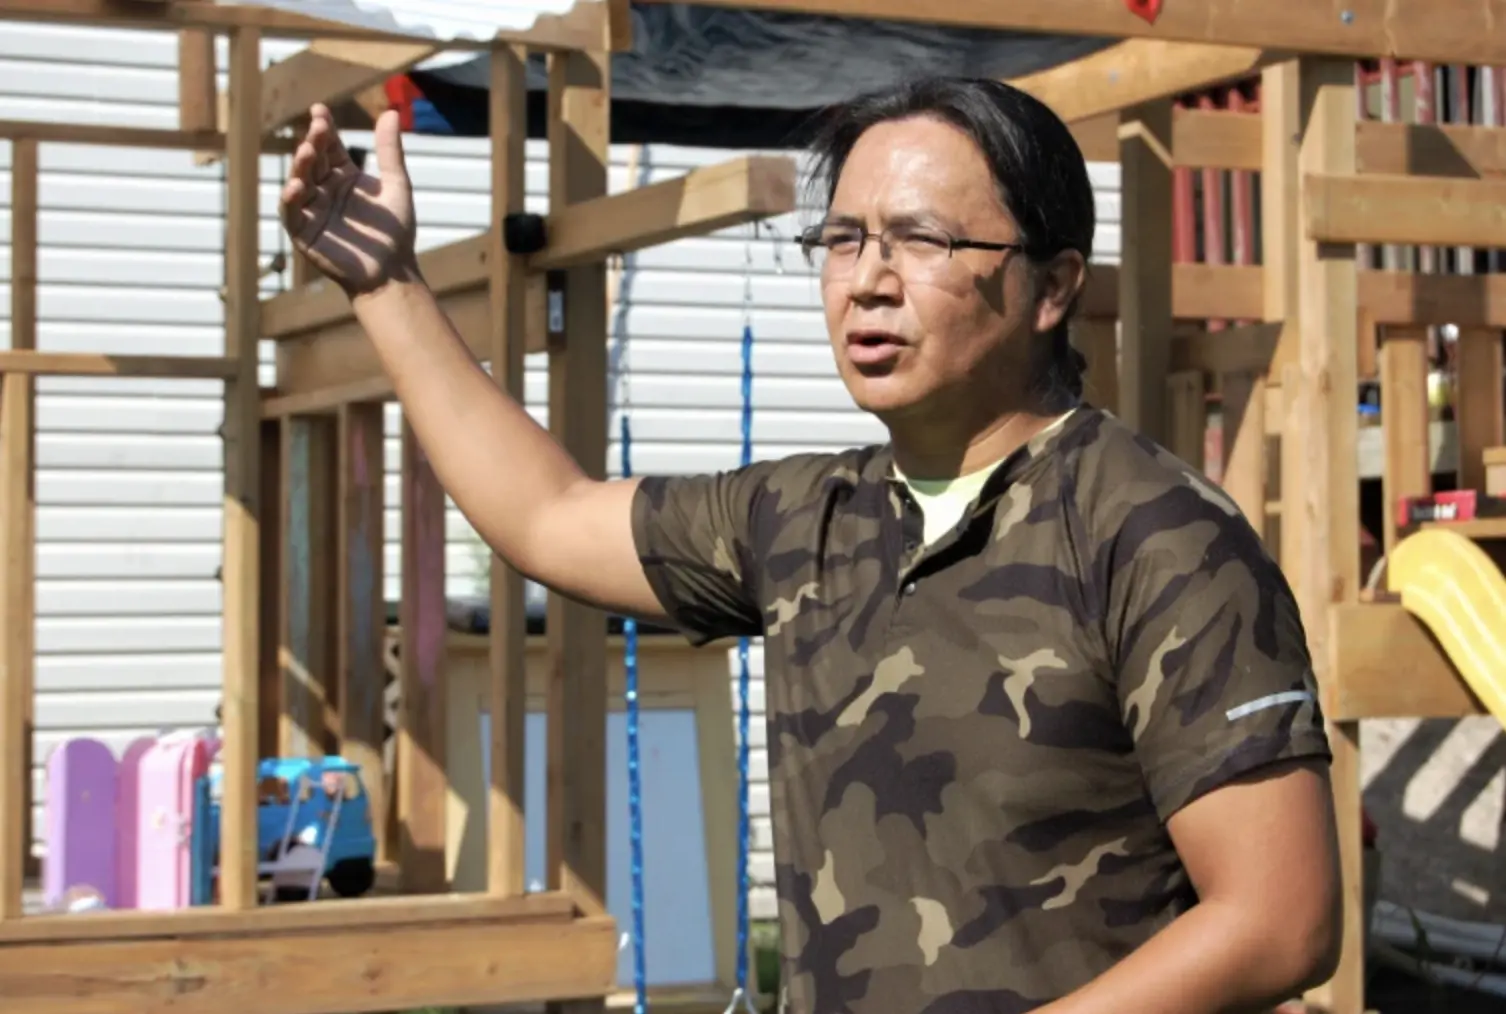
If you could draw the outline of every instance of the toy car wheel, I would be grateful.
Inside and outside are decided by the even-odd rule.
[[[338,862],[330,868],[326,876],[331,889],[340,897],[349,898],[362,896],[371,890],[375,883],[375,870],[371,859],[346,859]]]

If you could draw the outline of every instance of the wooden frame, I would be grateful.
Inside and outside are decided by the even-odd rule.
[[[417,43],[273,9],[190,0],[0,0],[0,17],[184,31],[181,131],[0,123],[13,145],[12,349],[0,356],[0,544],[8,563],[0,588],[6,647],[0,653],[0,993],[41,1014],[110,1010],[211,1012],[233,1001],[272,1014],[332,1014],[430,1004],[573,1000],[596,1007],[614,990],[616,930],[604,907],[604,742],[609,647],[601,614],[552,598],[544,647],[552,770],[547,891],[524,895],[521,737],[528,698],[521,580],[504,566],[493,566],[487,676],[493,727],[486,895],[446,895],[446,726],[443,496],[412,433],[403,436],[402,665],[395,793],[382,760],[382,404],[392,393],[363,348],[342,299],[295,262],[296,292],[259,299],[257,156],[291,143],[274,132],[297,116],[270,100],[259,52],[262,34],[324,39],[299,65],[331,70],[302,100],[350,95],[419,52]],[[1506,139],[1504,128],[1357,123],[1353,57],[1388,55],[1506,64],[1506,44],[1475,0],[1409,4],[1356,0],[1343,20],[1309,0],[1231,3],[1214,23],[1189,4],[1169,5],[1152,26],[1109,0],[919,8],[908,0],[707,0],[730,6],[1122,37],[1184,53],[1181,69],[1145,68],[1120,111],[1101,88],[1071,116],[1118,115],[1112,143],[1125,172],[1124,263],[1094,272],[1078,337],[1101,358],[1089,382],[1104,402],[1199,463],[1208,389],[1244,378],[1236,440],[1260,453],[1231,454],[1225,481],[1277,551],[1301,603],[1333,731],[1345,894],[1346,947],[1338,975],[1312,998],[1333,1014],[1363,1011],[1357,720],[1375,715],[1472,713],[1477,708],[1437,645],[1398,604],[1361,593],[1354,420],[1347,394],[1359,381],[1362,337],[1381,329],[1380,371],[1389,399],[1383,480],[1389,497],[1428,488],[1416,328],[1450,323],[1465,329],[1475,377],[1501,374],[1506,277],[1358,270],[1354,250],[1364,243],[1506,244],[1499,212]],[[34,604],[34,376],[54,374],[217,377],[226,380],[224,746],[227,779],[220,905],[174,915],[21,916],[22,872],[27,858]],[[468,342],[502,387],[520,396],[525,351],[549,355],[551,429],[591,473],[605,472],[606,255],[791,210],[794,172],[786,160],[739,159],[628,195],[605,195],[610,52],[625,46],[625,3],[585,0],[570,15],[530,32],[462,46],[491,53],[492,221],[523,208],[522,58],[527,47],[549,53],[550,248],[529,258],[506,250],[499,229],[425,254],[426,269]],[[52,140],[223,152],[228,186],[225,356],[187,360],[36,351],[36,147]],[[378,806],[382,854],[415,897],[256,909],[251,772],[260,753],[330,746],[360,762]],[[1168,230],[1173,172],[1188,165],[1259,170],[1263,175],[1263,265],[1172,264]],[[1502,393],[1473,382],[1462,398],[1460,478],[1501,483]],[[1258,115],[1173,109],[1168,91],[1258,70],[1265,90]],[[1073,82],[1132,70],[1133,46],[1037,77],[1042,93],[1074,95]],[[230,35],[230,95],[221,121],[208,34]],[[279,341],[277,387],[256,388],[256,341]],[[314,977],[305,974],[311,932],[335,939]],[[1424,675],[1398,694],[1392,664]],[[560,323],[544,310],[552,294],[568,309]],[[1118,370],[1112,364],[1117,323],[1125,333]],[[1251,322],[1214,333],[1208,320]]]

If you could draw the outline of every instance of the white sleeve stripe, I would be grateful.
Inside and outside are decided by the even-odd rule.
[[[1288,691],[1268,695],[1230,709],[1226,713],[1227,719],[1232,722],[1256,712],[1281,705],[1302,703],[1316,700],[1311,692],[1303,690],[1301,691]]]

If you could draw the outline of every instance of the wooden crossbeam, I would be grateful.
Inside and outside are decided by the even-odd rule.
[[[1010,80],[1012,84],[1042,101],[1070,123],[1252,75],[1269,60],[1264,50],[1243,46],[1214,46],[1154,39],[1130,39],[1073,61]]]
[[[105,376],[167,378],[198,378],[221,379],[237,376],[239,369],[238,359],[226,357],[157,356],[43,352],[22,349],[0,351],[0,375],[19,374],[50,376]]]
[[[542,272],[629,252],[694,234],[702,234],[794,210],[795,164],[786,157],[746,156],[688,172],[682,177],[569,206],[548,217],[546,248],[529,257],[529,270]],[[306,288],[274,296],[262,303],[262,336],[283,341],[352,320],[348,298],[333,285],[317,281]],[[484,233],[419,254],[419,269],[436,294],[443,297],[483,287],[487,280],[488,234]]]
[[[318,38],[413,43],[414,35],[376,30],[279,8],[243,3],[224,3],[213,0],[162,0],[154,2],[111,0],[0,0],[0,20],[20,20],[152,30],[205,28],[223,32],[236,28],[255,28],[270,38]],[[616,0],[578,0],[571,9],[559,15],[543,14],[525,30],[500,30],[490,39],[458,38],[441,42],[446,50],[486,50],[497,41],[524,44],[540,50],[572,51],[579,49],[622,51],[632,47],[624,4]]]
[[[54,143],[194,151],[225,151],[228,135],[214,130],[184,130],[32,121],[0,120],[0,139],[11,140],[29,139],[42,143]],[[287,139],[272,139],[262,147],[266,153],[285,153],[293,150],[294,143]]]
[[[368,42],[334,39],[316,39],[305,48],[268,68],[263,77],[262,131],[271,134],[306,114],[313,103],[338,104],[393,75],[401,73],[441,51],[439,46],[426,43],[392,42]]]
[[[1313,241],[1339,243],[1387,243],[1450,246],[1506,247],[1506,180],[1431,179],[1399,175],[1309,175],[1304,181],[1303,209],[1306,235]]]
[[[1399,59],[1486,65],[1506,64],[1506,0],[1433,0],[1398,3],[1394,0],[1347,0],[1342,4],[1297,0],[1268,0],[1264,2],[1166,3],[1153,23],[1133,14],[1121,0],[957,0],[942,4],[924,4],[909,0],[697,0],[706,6],[915,22],[954,27],[1132,39],[1137,38],[1237,46],[1361,58],[1391,56]],[[653,4],[674,0],[642,0]]]
[[[1506,128],[1455,124],[1419,124],[1360,121],[1356,129],[1356,160],[1359,173],[1492,179],[1506,177]],[[1183,167],[1259,171],[1263,169],[1261,114],[1179,108],[1174,112],[1172,153],[1175,164]],[[1117,145],[1095,145],[1085,156],[1095,161],[1118,161]]]
[[[1436,275],[1378,271],[1359,271],[1359,302],[1377,324],[1455,324],[1461,327],[1506,328],[1506,275]],[[1180,264],[1173,266],[1173,316],[1180,320],[1200,321],[1210,319],[1258,319],[1262,317],[1264,269],[1259,266]],[[1110,265],[1093,266],[1081,309],[1085,319],[1114,319],[1117,314],[1118,268]]]

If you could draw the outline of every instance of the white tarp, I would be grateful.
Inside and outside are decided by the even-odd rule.
[[[489,40],[500,31],[527,31],[540,15],[565,13],[577,0],[220,0],[241,5],[274,8],[359,27],[441,41]]]

